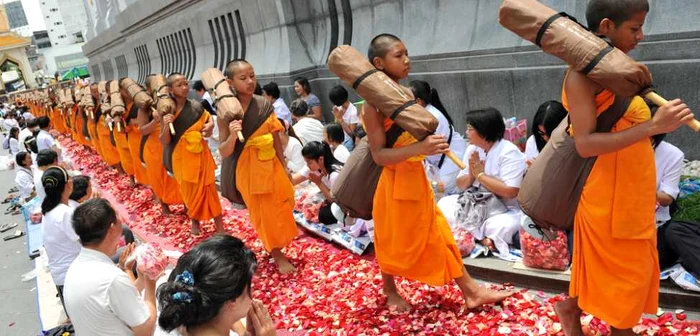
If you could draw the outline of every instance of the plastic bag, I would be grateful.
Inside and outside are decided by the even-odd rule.
[[[468,230],[460,228],[455,228],[457,229],[453,229],[453,235],[456,242],[459,250],[462,257],[466,257],[471,254],[475,247],[475,241],[473,236]]]
[[[324,197],[321,196],[317,193],[310,193],[302,193],[298,200],[295,203],[295,211],[303,213],[306,220],[311,223],[318,223],[319,221],[318,217],[320,209],[323,205],[324,201]]]
[[[135,260],[137,264],[137,270],[142,274],[146,276],[152,280],[156,280],[165,270],[169,263],[168,258],[163,252],[163,251],[157,244],[145,243],[147,244],[140,245],[135,248],[131,255],[127,260],[127,264]]]
[[[525,119],[518,120],[514,117],[513,117],[505,121],[506,127],[504,135],[504,139],[509,141],[516,145],[522,152],[524,152],[527,139],[527,120]]]
[[[563,271],[567,269],[570,263],[566,234],[562,231],[556,231],[557,236],[552,240],[546,240],[544,241],[536,239],[524,230],[520,229],[520,239],[521,249],[523,256],[523,264],[528,267],[550,270],[554,270]]]
[[[428,163],[428,161],[424,161],[424,168],[426,172],[426,175],[429,181],[436,199],[434,200],[439,201],[444,195],[445,191],[445,187],[444,182],[441,181],[440,176],[440,169],[436,166],[432,164]]]

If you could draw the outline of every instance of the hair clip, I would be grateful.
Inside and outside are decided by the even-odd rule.
[[[192,274],[189,271],[185,270],[180,274],[176,276],[175,281],[177,281],[190,286],[194,286],[194,278]]]
[[[193,298],[191,294],[186,292],[177,292],[172,295],[173,300],[177,302],[181,302],[190,303],[193,301]]]

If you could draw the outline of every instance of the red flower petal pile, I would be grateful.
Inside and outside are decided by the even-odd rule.
[[[141,245],[140,245],[134,249],[132,256],[136,262],[136,266],[138,271],[153,280],[157,280],[159,276],[163,274],[169,262],[168,258],[160,247],[155,244],[146,243]]]
[[[461,228],[453,229],[453,235],[456,242],[461,255],[463,257],[469,256],[475,247],[475,241],[473,235],[467,230]]]
[[[253,285],[255,298],[263,301],[276,321],[277,328],[316,335],[563,335],[562,327],[552,307],[554,303],[564,299],[564,295],[551,297],[533,295],[524,289],[498,305],[491,305],[472,310],[463,309],[464,301],[456,285],[430,286],[400,278],[397,279],[399,291],[414,307],[408,312],[400,313],[387,309],[386,298],[381,294],[382,282],[378,266],[374,258],[357,256],[322,240],[301,235],[284,250],[298,270],[292,275],[280,275],[273,261],[262,245],[249,221],[247,212],[233,210],[224,202],[224,226],[227,232],[243,240],[256,254],[260,264]],[[74,159],[77,167],[93,177],[96,185],[107,194],[111,194],[123,208],[118,211],[129,214],[125,222],[138,232],[143,232],[166,248],[175,248],[185,251],[213,234],[215,230],[213,223],[202,223],[202,237],[191,237],[189,220],[182,213],[182,206],[172,207],[179,215],[163,216],[159,205],[152,200],[150,192],[144,187],[129,187],[128,178],[105,165],[98,156],[69,139],[61,138],[61,143]],[[657,319],[644,318],[634,330],[647,335],[699,335],[698,324],[682,321],[680,314],[675,321],[673,316],[664,315]],[[591,315],[582,319],[587,335],[609,335],[609,327]],[[509,285],[500,287],[512,289]]]
[[[551,241],[543,241],[536,239],[531,235],[522,229],[520,235],[521,250],[523,255],[523,264],[529,267],[550,270],[556,270],[563,271],[567,269],[570,263],[566,234],[562,231],[557,231],[557,237]]]

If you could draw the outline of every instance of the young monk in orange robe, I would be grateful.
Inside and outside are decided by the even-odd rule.
[[[257,118],[251,124],[260,125],[255,129],[246,130],[252,133],[245,139],[245,143],[241,144],[236,136],[237,132],[242,130],[242,121],[225,120],[224,116],[219,117],[219,133],[222,140],[219,150],[222,156],[222,193],[234,203],[240,202],[240,197],[248,208],[252,223],[266,250],[270,252],[282,274],[292,273],[295,269],[281,250],[289,244],[299,233],[292,213],[294,205],[294,190],[285,167],[284,151],[281,144],[279,133],[285,130],[273,111],[273,107],[265,98],[253,94],[257,83],[254,70],[246,60],[234,60],[227,65],[228,83],[236,90],[238,98],[245,113],[244,118]]]
[[[102,151],[100,143],[99,136],[97,128],[101,114],[100,98],[97,83],[92,83],[90,86],[90,91],[93,102],[94,107],[87,109],[88,125],[88,129],[90,136],[92,146],[95,151],[102,157],[103,157]]]
[[[454,280],[463,292],[466,308],[473,308],[488,303],[499,302],[512,294],[507,292],[495,292],[479,286],[467,273],[453,236],[446,220],[436,205],[431,187],[425,173],[422,162],[426,156],[443,153],[450,149],[444,136],[432,135],[419,142],[407,132],[402,133],[393,148],[386,148],[386,133],[394,123],[370,104],[365,103],[362,116],[373,157],[376,163],[384,167],[374,196],[373,215],[375,226],[375,249],[383,280],[383,290],[388,300],[387,304],[403,312],[411,307],[398,293],[394,277],[399,276],[433,285],[445,285]],[[410,65],[407,50],[403,42],[394,35],[383,34],[374,38],[370,45],[368,57],[375,67],[397,83],[408,76]],[[406,226],[406,218],[411,218],[410,230]]]
[[[175,72],[169,76],[167,82],[176,102],[177,106],[175,114],[169,114],[162,117],[160,139],[164,146],[164,153],[163,158],[166,169],[173,174],[180,186],[182,196],[192,222],[192,235],[198,235],[201,221],[214,219],[216,224],[217,232],[224,232],[222,221],[222,211],[214,176],[216,165],[204,137],[210,136],[213,129],[213,121],[208,112],[204,111],[199,103],[186,99],[189,92],[189,85],[185,76]],[[171,122],[177,134],[171,136],[168,126]]]
[[[108,165],[113,167],[119,171],[123,172],[120,162],[120,156],[116,146],[115,140],[113,136],[113,131],[110,131],[108,123],[109,123],[113,120],[106,113],[102,113],[99,118],[96,126],[103,159]],[[109,88],[109,81],[106,87]]]
[[[142,135],[137,122],[138,109],[133,102],[129,102],[127,106],[128,107],[127,111],[128,115],[125,117],[126,129],[128,133],[128,141],[131,158],[133,165],[135,179],[139,184],[150,185],[146,170],[139,157]]]
[[[612,335],[633,335],[632,327],[637,324],[643,313],[656,313],[658,305],[659,277],[658,253],[656,247],[655,213],[656,193],[654,152],[649,138],[653,135],[672,131],[694,118],[688,108],[677,99],[661,107],[653,118],[643,100],[638,97],[632,99],[625,115],[619,120],[610,133],[596,133],[596,117],[614,103],[615,95],[590,80],[582,73],[569,71],[564,81],[562,100],[570,115],[573,135],[578,153],[584,157],[598,157],[583,189],[574,220],[574,251],[570,290],[571,298],[554,306],[566,335],[583,335],[580,319],[582,309],[612,325]],[[619,0],[593,0],[588,4],[587,17],[589,26],[596,32],[609,38],[615,46],[627,54],[643,39],[642,29],[649,7],[647,0],[625,0],[622,6]]]
[[[145,165],[148,178],[149,184],[157,199],[161,204],[163,213],[168,214],[172,214],[168,205],[181,204],[183,201],[178,182],[172,177],[168,175],[163,163],[163,154],[164,148],[159,139],[161,128],[161,116],[157,113],[152,113],[151,107],[146,107],[138,110],[138,124],[141,134],[141,144],[139,148],[139,160]],[[149,87],[151,75],[146,77],[146,87]]]

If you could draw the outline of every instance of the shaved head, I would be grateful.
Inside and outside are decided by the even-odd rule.
[[[369,47],[368,52],[368,59],[372,64],[375,57],[381,58],[385,57],[390,48],[393,43],[402,41],[396,36],[388,33],[384,33],[376,36],[372,40]]]

